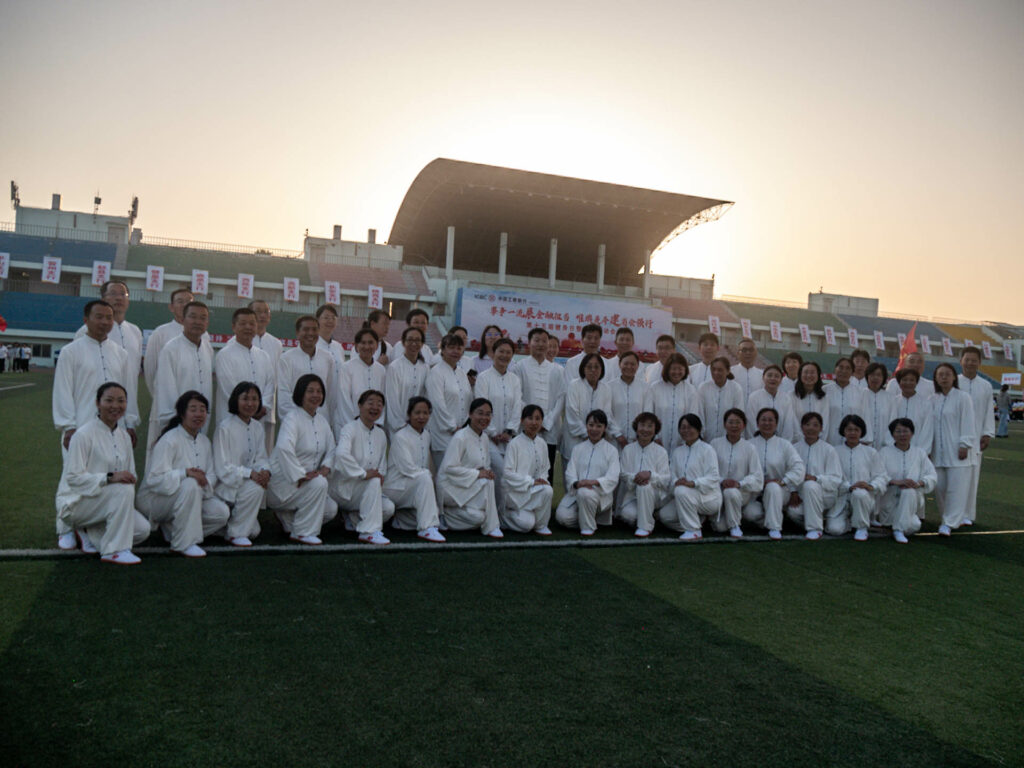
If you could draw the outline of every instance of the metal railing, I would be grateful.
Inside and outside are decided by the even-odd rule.
[[[263,246],[243,245],[145,235],[140,240],[139,245],[148,245],[181,248],[185,249],[207,251],[216,251],[234,254],[286,258],[300,258],[304,256],[303,250],[272,248]]]
[[[65,240],[108,243],[108,233],[72,228],[61,228],[53,226],[18,224],[11,222],[0,222],[0,232],[8,232],[21,235]]]

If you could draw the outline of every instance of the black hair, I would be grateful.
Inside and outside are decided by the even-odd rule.
[[[698,340],[698,346],[706,342],[713,342],[716,346],[720,346],[720,342],[718,336],[715,334],[710,332],[706,332],[701,334]]]
[[[83,317],[87,319],[90,315],[93,308],[97,306],[110,308],[113,312],[113,307],[106,301],[102,299],[95,299],[85,303],[83,310]]]
[[[684,369],[684,374],[681,381],[687,381],[689,374],[689,367],[688,363],[683,355],[677,352],[673,352],[666,359],[662,369],[661,376],[663,381],[670,382],[669,372],[672,366],[676,364],[681,364]]]
[[[935,375],[940,368],[947,368],[951,371],[953,376],[951,388],[959,389],[958,376],[954,367],[949,362],[943,362],[937,365],[933,373],[933,385],[936,393],[941,393],[942,390]]]
[[[801,427],[803,426],[811,420],[815,419],[819,422],[819,427],[823,427],[823,420],[822,416],[818,412],[812,411],[807,411],[801,418]]]
[[[480,350],[477,356],[482,359],[487,357],[487,350],[485,341],[488,330],[493,329],[497,331],[500,339],[501,335],[501,329],[496,325],[490,324],[485,326],[481,334],[480,343]]]
[[[655,426],[655,434],[660,433],[662,425],[660,420],[655,413],[649,411],[645,411],[638,414],[634,419],[631,425],[634,433],[641,422],[648,421],[653,422]]]
[[[778,412],[775,408],[771,407],[766,407],[760,409],[757,414],[756,421],[759,422],[761,417],[764,413],[769,413],[773,414],[775,418],[776,426],[777,428],[779,421],[779,416]],[[759,428],[755,434],[760,434]]]
[[[521,420],[525,419],[533,415],[534,413],[539,412],[543,419],[544,414],[543,409],[538,404],[526,404],[521,411]]]
[[[158,441],[166,434],[181,425],[184,419],[190,402],[194,400],[201,402],[209,414],[209,400],[201,392],[194,390],[188,390],[181,395],[177,400],[175,404],[175,416],[170,419],[168,423],[163,429],[157,439]]]
[[[333,304],[327,303],[317,308],[315,312],[315,316],[317,320],[326,312],[330,312],[334,314],[336,318],[340,316],[337,309]]]
[[[421,338],[421,342],[424,343],[426,342],[425,335],[422,329],[415,327],[410,325],[403,329],[401,336],[401,340],[404,346],[408,335],[411,331],[412,332],[419,334]]]
[[[794,386],[794,391],[797,397],[801,399],[811,394],[806,389],[802,380],[802,371],[807,366],[813,366],[817,373],[817,380],[812,389],[813,394],[819,399],[825,399],[825,394],[822,383],[821,372],[820,366],[815,361],[808,361],[801,364],[801,368]]]
[[[317,374],[309,373],[299,377],[294,386],[292,394],[292,400],[295,405],[301,408],[306,391],[311,383],[317,383],[320,387],[325,399],[327,391],[323,381]]]
[[[481,397],[477,397],[472,400],[470,404],[469,411],[470,416],[476,409],[486,405],[492,409],[492,415],[493,413],[493,405],[489,399]],[[470,417],[466,421],[463,425],[464,427],[470,425]]]
[[[599,380],[604,378],[605,372],[605,364],[603,359],[599,353],[588,353],[582,359],[578,369],[580,380],[585,378],[584,370],[589,361],[593,358],[596,358],[599,362],[601,369],[601,375],[599,376]]]
[[[689,424],[700,433],[703,429],[703,422],[697,414],[693,413],[688,413],[681,416],[677,423],[677,433],[684,422]]]
[[[367,335],[371,336],[375,343],[379,343],[380,339],[377,333],[368,327],[363,327],[356,331],[354,338],[354,343],[359,344],[362,338]]]
[[[465,347],[465,343],[461,337],[455,334],[450,332],[443,337],[440,344],[440,349],[444,349],[450,346]]]
[[[603,328],[598,324],[594,323],[590,323],[583,326],[580,333],[580,337],[581,339],[590,333],[598,333],[601,337],[603,334]]]
[[[838,432],[839,432],[840,437],[845,437],[845,430],[848,424],[852,424],[858,427],[861,433],[859,437],[863,438],[867,431],[866,423],[859,415],[851,413],[844,417],[840,423]]]
[[[888,427],[890,434],[894,436],[895,428],[902,426],[910,429],[913,434],[916,430],[913,422],[911,419],[904,417],[900,417],[891,421]]]
[[[375,389],[369,389],[362,392],[357,401],[357,405],[360,406],[364,404],[367,399],[372,396],[376,396],[380,397],[382,401],[382,405],[386,406],[386,399],[383,392]]]
[[[302,325],[307,322],[311,322],[318,325],[317,318],[312,315],[303,315],[297,318],[295,322],[295,329],[297,333],[301,330]]]
[[[118,382],[108,381],[99,386],[96,393],[96,402],[98,404],[104,393],[108,390],[114,388],[121,389],[127,397],[127,391],[125,387]]]
[[[242,395],[251,390],[255,390],[256,394],[259,399],[259,405],[257,412],[262,408],[262,394],[260,388],[256,383],[249,381],[243,381],[236,385],[229,396],[228,405],[229,414],[238,415],[238,401]]]
[[[420,308],[413,308],[408,311],[405,318],[405,322],[408,324],[411,324],[411,320],[415,317],[421,315],[427,318],[429,323],[429,315],[424,309]]]
[[[748,421],[746,414],[742,409],[736,408],[730,408],[724,413],[722,421],[723,427],[729,416],[734,415],[740,418],[744,425],[747,425]]]
[[[432,403],[428,398],[421,396],[414,396],[409,398],[406,413],[407,417],[410,416],[415,406],[421,403],[426,403],[428,410],[432,412]]]
[[[865,370],[865,381],[876,371],[881,371],[883,375],[882,387],[884,386],[888,379],[888,372],[887,368],[883,363],[877,362],[871,362]]]
[[[251,308],[247,307],[240,307],[233,312],[231,320],[232,324],[241,316],[245,315],[255,317],[256,313]]]
[[[608,424],[608,417],[604,410],[600,409],[595,409],[586,414],[585,423],[589,422],[592,419],[607,428]]]
[[[543,334],[546,336],[550,336],[547,330],[539,327],[535,327],[530,329],[527,335],[527,340],[531,341],[534,336],[539,334]]]

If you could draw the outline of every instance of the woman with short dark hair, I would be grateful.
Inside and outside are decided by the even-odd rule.
[[[864,420],[858,415],[850,414],[843,418],[837,430],[845,438],[836,450],[843,473],[843,478],[839,485],[837,501],[825,517],[826,533],[835,536],[845,535],[853,528],[855,541],[867,541],[871,517],[875,510],[877,498],[886,488],[888,480],[883,463],[876,450],[860,442],[866,431]]]
[[[635,527],[634,535],[641,538],[649,535],[654,530],[656,509],[667,502],[672,479],[668,453],[663,447],[654,441],[654,437],[661,429],[660,419],[653,413],[645,411],[637,415],[631,427],[637,439],[627,444],[620,454],[619,499],[617,505],[616,516],[628,525]]]
[[[880,499],[878,505],[882,525],[892,528],[894,540],[900,543],[908,543],[907,536],[917,533],[920,529],[925,507],[925,495],[934,489],[937,479],[935,467],[922,449],[912,445],[911,440],[915,429],[912,421],[905,418],[898,418],[891,421],[888,429],[893,441],[879,451],[889,479],[887,487]]]

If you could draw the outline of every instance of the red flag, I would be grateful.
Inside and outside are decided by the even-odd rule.
[[[895,370],[898,371],[904,367],[906,357],[910,354],[918,351],[915,338],[916,328],[916,322],[915,322],[905,340],[901,349],[897,365]]]
[[[7,323],[5,319],[4,319],[2,315],[0,315],[0,332],[2,332],[6,331],[7,327]]]

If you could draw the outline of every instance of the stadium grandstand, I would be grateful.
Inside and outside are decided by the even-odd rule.
[[[956,358],[966,343],[987,347],[982,373],[997,383],[1003,373],[1017,373],[1024,329],[1007,323],[976,323],[879,315],[877,299],[820,293],[810,294],[806,305],[743,297],[715,297],[713,279],[653,274],[650,256],[679,233],[721,216],[733,204],[728,201],[451,160],[434,159],[415,177],[398,209],[387,242],[379,242],[373,229],[364,240],[343,240],[341,225],[335,225],[330,237],[306,236],[299,251],[152,237],[136,227],[137,199],[127,217],[98,215],[99,198],[93,213],[62,210],[56,194],[50,208],[28,208],[15,201],[15,223],[0,224],[0,254],[6,254],[7,276],[0,281],[0,313],[8,323],[3,339],[33,345],[35,363],[48,366],[81,323],[81,307],[99,293],[91,278],[95,262],[108,263],[112,276],[128,283],[132,302],[128,317],[146,332],[169,320],[167,305],[171,290],[190,287],[196,269],[208,273],[207,293],[197,296],[212,308],[210,331],[217,345],[228,338],[232,310],[251,301],[238,295],[239,275],[252,275],[254,298],[267,301],[273,311],[270,332],[286,340],[294,336],[294,320],[325,302],[328,285],[336,285],[340,320],[334,337],[348,346],[370,308],[370,288],[375,286],[393,319],[387,340],[399,341],[407,310],[422,306],[432,317],[427,343],[434,347],[453,324],[469,324],[465,297],[475,291],[494,295],[537,296],[545,308],[580,299],[600,310],[599,303],[663,314],[680,351],[691,361],[699,360],[696,342],[714,320],[720,327],[724,354],[732,359],[746,324],[761,353],[759,365],[780,361],[787,350],[797,350],[830,373],[837,359],[850,353],[851,328],[859,346],[892,368],[899,356],[900,338],[916,324],[916,339],[930,341],[926,372],[948,358],[943,340]],[[551,327],[571,351],[584,314]],[[146,290],[149,268],[163,267],[162,289]],[[297,300],[285,301],[283,284],[298,280]],[[44,260],[59,258],[58,276],[44,275]],[[610,323],[618,313],[594,316]],[[881,332],[883,348],[877,348],[875,332]],[[469,327],[471,341],[482,328]]]

